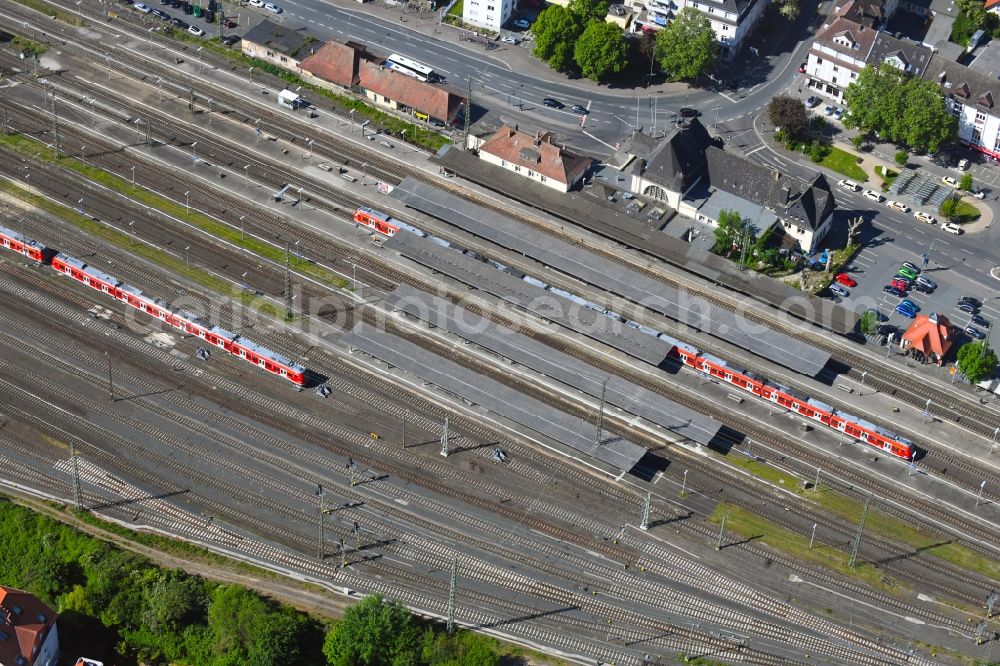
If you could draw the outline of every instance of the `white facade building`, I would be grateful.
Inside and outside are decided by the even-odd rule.
[[[702,12],[709,20],[720,44],[720,57],[725,60],[731,60],[741,49],[745,40],[751,33],[763,15],[769,0],[625,0],[625,5],[638,14],[633,24],[633,31],[645,30],[654,31],[666,26],[682,8],[690,7]]]
[[[994,158],[1000,158],[1000,110],[996,107],[1000,99],[1000,81],[968,67],[935,55],[924,75],[925,80],[939,83],[949,109],[958,120],[958,138],[960,142]]]
[[[498,31],[505,25],[512,15],[514,7],[514,0],[464,0],[463,9],[463,21],[468,24],[493,30]]]

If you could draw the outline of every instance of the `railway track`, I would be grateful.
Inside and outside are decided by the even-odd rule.
[[[223,112],[244,123],[267,127],[270,134],[293,145],[308,145],[311,151],[355,168],[369,166],[380,179],[393,184],[408,176],[451,190],[496,212],[511,216],[511,211],[481,197],[472,196],[454,184],[433,179],[423,172],[363,150],[313,125],[262,108],[258,104],[240,96],[220,90],[193,77],[179,82],[177,72],[152,60],[95,42],[84,48],[73,41],[75,37],[66,26],[56,25],[54,30],[65,40],[59,46],[87,59],[99,55],[115,57],[107,59],[108,68],[146,82],[158,79],[172,85],[178,94],[192,97],[192,106],[200,99],[205,105],[210,99]],[[870,358],[823,339],[786,326],[784,331],[819,347],[845,362],[847,374],[857,379],[864,373],[871,386],[915,406],[923,407],[929,394],[932,398],[931,412],[935,417],[954,421],[983,436],[991,436],[996,425],[996,415],[927,384],[920,384],[908,379],[907,375],[874,363]],[[630,268],[643,271],[671,286],[687,288],[682,284],[623,255],[588,243],[588,249],[620,263],[627,261]],[[711,292],[700,294],[720,307],[739,312],[757,323],[773,328],[776,324],[771,318],[755,314],[744,306]],[[51,37],[5,16],[0,16],[0,26],[40,41],[51,41]],[[526,216],[514,216],[519,220],[533,225],[548,233],[574,242],[578,240]],[[146,39],[149,35],[137,29],[143,19],[134,24],[126,24],[136,38]],[[54,0],[53,4],[72,12],[78,9]],[[215,65],[225,69],[232,66],[215,58]]]
[[[766,441],[766,437],[762,434],[758,434],[758,441]],[[717,473],[712,473],[711,471],[707,470],[706,469],[706,474],[711,475],[717,476]],[[954,590],[952,589],[946,589],[947,592],[954,594]],[[968,593],[967,593],[959,595],[967,598],[968,597]],[[840,530],[842,533],[845,529],[846,528],[842,527],[841,526]],[[736,425],[735,422],[734,425]],[[662,393],[662,388],[661,391]]]

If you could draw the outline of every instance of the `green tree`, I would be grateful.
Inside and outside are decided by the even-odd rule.
[[[958,189],[965,191],[971,191],[973,184],[973,179],[971,173],[964,173],[960,179]]]
[[[433,628],[427,627],[421,639],[421,651],[422,663],[428,666],[499,666],[500,660],[495,639],[460,630],[451,636],[441,632],[435,632]]]
[[[724,209],[720,211],[719,221],[714,231],[715,243],[713,247],[713,252],[723,256],[728,256],[734,251],[741,251],[745,244],[753,241],[752,226],[749,220],[742,218],[738,212]]]
[[[782,129],[788,135],[796,139],[800,139],[804,135],[808,122],[807,112],[804,103],[800,99],[786,95],[778,95],[773,98],[768,106],[768,118],[773,125]]]
[[[26,590],[34,594],[47,603],[53,605],[60,594],[70,591],[79,578],[76,568],[65,562],[53,547],[47,547],[42,552],[41,556],[29,564],[24,576],[24,586]]]
[[[408,609],[398,602],[386,602],[382,597],[375,595],[346,610],[343,617],[327,635],[323,648],[329,666],[415,666],[419,663],[420,633]]]
[[[950,222],[956,219],[958,212],[959,202],[952,197],[947,197],[941,204],[938,212]]]
[[[606,22],[606,18],[608,13],[608,3],[604,0],[570,0],[567,6],[567,10],[575,19],[581,28],[584,29],[594,22]]]
[[[208,624],[213,652],[223,660],[219,664],[251,664],[259,666],[298,664],[301,657],[300,648],[303,643],[306,626],[301,615],[287,609],[282,609],[251,591],[237,586],[220,586],[213,594],[208,607]]]
[[[895,162],[901,167],[905,167],[908,161],[908,152],[901,150],[895,153]]]
[[[867,335],[873,335],[877,332],[878,322],[877,316],[874,311],[868,310],[862,316],[859,321],[859,327],[862,334]]]
[[[787,20],[792,21],[798,17],[800,12],[799,4],[798,0],[779,0],[777,2],[779,14]]]
[[[856,150],[860,150],[865,141],[864,136],[859,134],[851,138],[852,144]]]
[[[604,21],[593,21],[586,28],[576,43],[574,51],[574,59],[584,77],[603,83],[609,75],[619,73],[626,67],[628,47],[619,25]]]
[[[947,109],[944,98],[941,94],[937,83],[916,78],[911,78],[903,85],[904,109],[902,120],[902,140],[910,148],[918,152],[936,153],[943,144],[953,141],[957,135],[957,120]]]
[[[552,5],[541,12],[532,27],[535,43],[533,51],[535,56],[547,62],[549,66],[558,71],[566,71],[574,66],[574,46],[576,41],[582,33],[583,29],[575,17],[567,8],[557,5]]]
[[[643,30],[638,39],[638,52],[649,66],[651,73],[656,64],[656,39],[655,34]]]
[[[971,383],[976,384],[992,376],[997,366],[997,357],[995,352],[986,346],[985,340],[963,345],[957,353],[958,369]]]
[[[707,17],[697,9],[687,7],[680,10],[674,20],[657,34],[656,43],[656,53],[661,67],[670,79],[675,81],[693,79],[712,71],[717,63],[718,53],[718,41]]]
[[[207,599],[202,581],[177,570],[156,571],[143,588],[143,623],[154,633],[176,632],[188,624],[203,622]]]

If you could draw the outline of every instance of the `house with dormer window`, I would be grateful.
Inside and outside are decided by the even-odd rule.
[[[56,666],[59,655],[59,643],[56,625],[56,613],[32,594],[12,588],[0,587],[0,666]]]
[[[918,43],[898,38],[880,29],[891,14],[888,10],[890,6],[852,0],[841,7],[833,20],[818,32],[806,61],[806,86],[813,91],[838,103],[842,103],[844,91],[858,76],[864,67],[870,65],[877,67],[885,62],[911,76],[922,76],[930,61],[932,50]]]
[[[997,105],[1000,100],[1000,80],[935,54],[922,78],[938,83],[948,108],[958,121],[958,141],[992,157],[1000,159],[1000,109]]]

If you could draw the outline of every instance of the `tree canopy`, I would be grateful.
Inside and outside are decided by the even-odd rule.
[[[778,11],[781,16],[788,20],[793,21],[800,15],[799,0],[777,0]]]
[[[657,34],[656,51],[661,68],[671,80],[686,80],[695,78],[713,70],[717,61],[719,48],[717,39],[708,18],[697,9],[687,7],[680,10],[673,21]]]
[[[975,384],[992,376],[997,366],[997,354],[987,346],[984,340],[963,345],[958,352],[957,359],[959,371],[971,382]]]
[[[535,43],[533,51],[535,56],[547,62],[549,66],[558,71],[566,71],[574,66],[574,49],[576,41],[583,32],[583,28],[572,13],[567,8],[557,5],[552,5],[541,12],[532,27]]]
[[[567,6],[567,10],[575,19],[583,30],[592,22],[600,22],[604,23],[608,12],[608,3],[604,0],[570,0]]]
[[[742,250],[743,244],[756,240],[752,234],[747,234],[753,229],[750,221],[741,217],[737,211],[729,210],[720,211],[718,224],[714,231],[715,243],[712,251],[719,255],[728,256],[735,250]]]
[[[800,99],[786,95],[778,95],[771,100],[768,107],[768,117],[773,125],[780,128],[787,135],[798,140],[804,136],[808,122],[807,113],[804,103]]]
[[[583,76],[601,83],[611,74],[621,72],[627,64],[628,47],[619,25],[603,21],[592,21],[585,29],[576,43],[574,51],[574,59]]]
[[[373,595],[345,611],[343,618],[327,635],[323,648],[329,666],[416,666],[419,662],[420,632],[407,608],[397,602],[387,602],[381,596]]]
[[[948,111],[937,85],[933,82],[908,77],[891,65],[883,64],[877,68],[868,65],[860,73],[857,79],[849,85],[844,94],[844,99],[848,112],[844,117],[845,126],[858,128],[864,132],[877,134],[881,139],[904,145],[916,152],[934,153],[944,144],[954,139],[957,133],[957,121]]]

